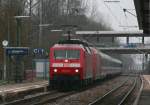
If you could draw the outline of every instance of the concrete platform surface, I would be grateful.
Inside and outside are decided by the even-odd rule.
[[[8,93],[12,93],[24,91],[32,89],[40,88],[48,86],[48,81],[44,80],[35,80],[35,81],[23,83],[17,84],[13,84],[1,85],[0,88],[0,95],[3,95]]]

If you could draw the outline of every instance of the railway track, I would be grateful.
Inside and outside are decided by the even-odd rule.
[[[14,101],[1,104],[0,105],[41,105],[45,103],[52,102],[60,98],[62,98],[69,95],[73,94],[75,92],[68,92],[64,93],[66,92],[51,91],[49,92],[47,92],[39,94],[28,96],[23,99],[14,100]]]
[[[114,88],[103,96],[88,105],[98,105],[96,104],[103,105],[122,105],[122,102],[124,103],[125,101],[133,90],[134,90],[136,83],[137,79],[132,79],[136,77],[128,77],[128,79],[127,79],[123,82],[121,82],[122,84],[118,86],[115,88]],[[64,92],[60,92],[52,90],[51,90],[48,92],[46,92],[38,94],[30,95],[26,96],[22,99],[20,99],[13,101],[1,104],[0,105],[41,105],[49,103],[52,104],[50,103],[55,103],[57,99],[58,100],[62,100],[61,99],[63,100],[64,97],[69,97],[74,94],[82,92],[89,89],[88,87],[88,89],[84,89],[77,92],[78,91]],[[110,102],[113,102],[112,97],[110,96],[114,96],[113,98],[116,98],[114,102],[118,102],[116,103],[118,104],[114,103],[105,103],[109,101],[108,97],[109,98],[111,99]],[[120,96],[116,97],[115,95],[117,92],[117,90],[119,94],[120,92],[122,96]],[[121,104],[119,104],[119,99],[120,100],[123,99],[123,101],[120,101]],[[134,85],[132,85],[132,88],[131,88],[131,84],[132,84],[134,83]],[[126,91],[130,90],[130,92],[128,92]],[[89,101],[86,105],[90,102],[91,101]],[[129,93],[127,94],[124,93]],[[91,87],[90,88],[91,90]],[[119,98],[120,97],[122,98]],[[126,98],[123,98],[124,97]],[[100,100],[102,101],[99,101]],[[105,100],[107,101],[104,101]]]
[[[90,89],[88,88],[93,88],[96,84],[94,86],[90,86],[82,89],[78,91],[64,92],[52,91],[52,90],[48,92],[43,93],[34,95],[30,95],[26,96],[22,99],[20,99],[9,102],[1,104],[0,105],[41,105],[47,103],[51,103],[58,99],[60,99],[73,94],[79,93],[83,91]]]
[[[98,98],[94,101],[88,104],[89,105],[125,105],[126,102],[131,94],[135,88],[137,83],[137,79],[139,78],[136,77],[134,78],[130,79],[132,78],[130,78],[125,81],[120,85],[115,88],[114,88],[105,94],[101,97]]]
[[[70,95],[74,94],[76,92],[69,92],[65,93],[58,93],[52,96],[40,101],[41,102],[37,102],[31,104],[33,105],[42,105],[48,103],[54,102],[55,100],[63,98]]]

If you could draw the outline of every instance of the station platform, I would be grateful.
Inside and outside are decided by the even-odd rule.
[[[150,105],[150,75],[143,75],[143,89],[141,94],[140,97],[138,104],[139,105]]]
[[[27,82],[15,84],[9,84],[1,85],[0,88],[0,96],[2,96],[12,93],[17,93],[30,90],[41,88],[47,87],[48,85],[48,81],[46,80],[36,80],[28,82]]]

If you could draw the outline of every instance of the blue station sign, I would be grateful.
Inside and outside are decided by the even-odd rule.
[[[6,47],[6,55],[28,55],[29,53],[29,48],[27,47]]]

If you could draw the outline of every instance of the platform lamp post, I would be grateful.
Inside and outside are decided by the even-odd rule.
[[[21,45],[21,37],[20,39],[21,35],[21,19],[31,18],[29,17],[31,16],[14,16],[14,18],[15,18],[17,23],[17,27],[16,40],[16,47],[20,47]],[[19,72],[19,68],[18,68],[20,65],[20,57],[18,54],[16,57],[16,69],[15,73],[16,71],[15,82],[18,82],[20,76],[19,75],[18,70]],[[20,82],[22,81],[20,77]]]
[[[6,47],[8,46],[8,42],[9,41],[5,40],[1,42],[3,43],[2,44],[4,49],[4,64],[3,68],[4,66],[3,71],[3,80],[6,80],[7,69],[6,71],[7,67],[6,69]]]
[[[20,40],[21,29],[20,31],[21,23],[21,19],[30,18],[30,16],[14,16],[17,22],[17,30],[16,41],[16,43],[17,41],[16,46],[20,46],[21,44],[21,40],[20,42],[21,38]]]

